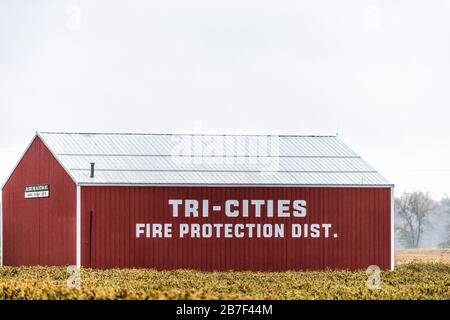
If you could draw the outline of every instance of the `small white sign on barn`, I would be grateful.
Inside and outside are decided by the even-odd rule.
[[[35,198],[45,198],[49,197],[49,185],[47,184],[43,184],[39,185],[33,185],[25,186],[25,197],[26,199]]]

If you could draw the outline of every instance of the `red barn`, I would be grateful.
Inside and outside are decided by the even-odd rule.
[[[393,269],[393,185],[335,136],[110,134],[42,133],[36,135],[2,188],[2,238],[3,264],[10,266],[33,265],[74,265],[93,268],[131,268],[278,271],[286,270],[363,269],[375,264],[382,269]]]

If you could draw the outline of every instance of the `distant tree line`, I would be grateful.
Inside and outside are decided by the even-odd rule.
[[[444,213],[450,218],[450,199],[448,196],[438,201],[432,199],[429,193],[425,193],[421,191],[414,192],[406,192],[401,195],[401,197],[395,199],[395,227],[396,235],[400,244],[407,248],[419,248],[423,237],[425,228],[429,223],[430,216],[435,213]],[[438,245],[441,247],[450,247],[450,223],[447,227],[447,235],[443,242]],[[450,221],[448,218],[446,221]]]
[[[448,214],[449,216],[450,214],[450,199],[449,197],[445,197],[447,198],[442,199],[440,205],[441,203],[442,210]],[[439,246],[443,247],[450,248],[450,224],[448,224],[447,227],[447,237],[444,242]]]

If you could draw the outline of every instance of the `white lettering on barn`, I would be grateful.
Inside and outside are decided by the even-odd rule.
[[[135,238],[170,238],[174,237],[183,238],[286,238],[284,237],[317,239],[337,238],[339,234],[331,232],[333,226],[329,223],[310,223],[312,222],[296,223],[306,218],[308,213],[306,200],[297,200],[281,199],[277,200],[267,199],[248,199],[244,200],[230,199],[226,200],[222,203],[211,204],[208,199],[169,199],[168,203],[172,219],[180,219],[180,223],[136,223]],[[229,221],[222,224],[224,218]],[[277,223],[270,223],[274,218]],[[190,223],[193,218],[198,221]],[[207,217],[209,222],[203,222]],[[218,220],[221,223],[213,223]],[[199,219],[203,220],[201,224]],[[279,222],[286,221],[286,223]]]

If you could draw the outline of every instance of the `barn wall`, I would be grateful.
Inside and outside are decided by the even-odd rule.
[[[82,241],[82,265],[95,268],[138,267],[165,269],[186,268],[204,270],[260,270],[265,271],[337,269],[364,269],[374,264],[383,269],[390,269],[391,248],[390,217],[390,188],[276,188],[260,187],[256,188],[204,187],[89,187],[81,187]],[[333,224],[332,233],[338,233],[338,238],[277,238],[265,239],[251,238],[214,239],[181,238],[157,239],[135,238],[135,223],[172,223],[176,226],[181,223],[285,223],[286,229],[294,223],[329,223]],[[307,201],[307,216],[303,218],[249,217],[228,218],[222,213],[211,213],[209,218],[174,218],[167,199],[209,199],[211,205],[223,205],[226,199],[303,199]]]
[[[4,265],[14,266],[27,265],[62,265],[75,264],[75,224],[76,186],[70,177],[59,164],[40,139],[36,137],[9,179],[2,191],[3,219],[3,259]],[[24,199],[24,186],[35,184],[50,184],[50,194],[49,198]]]

